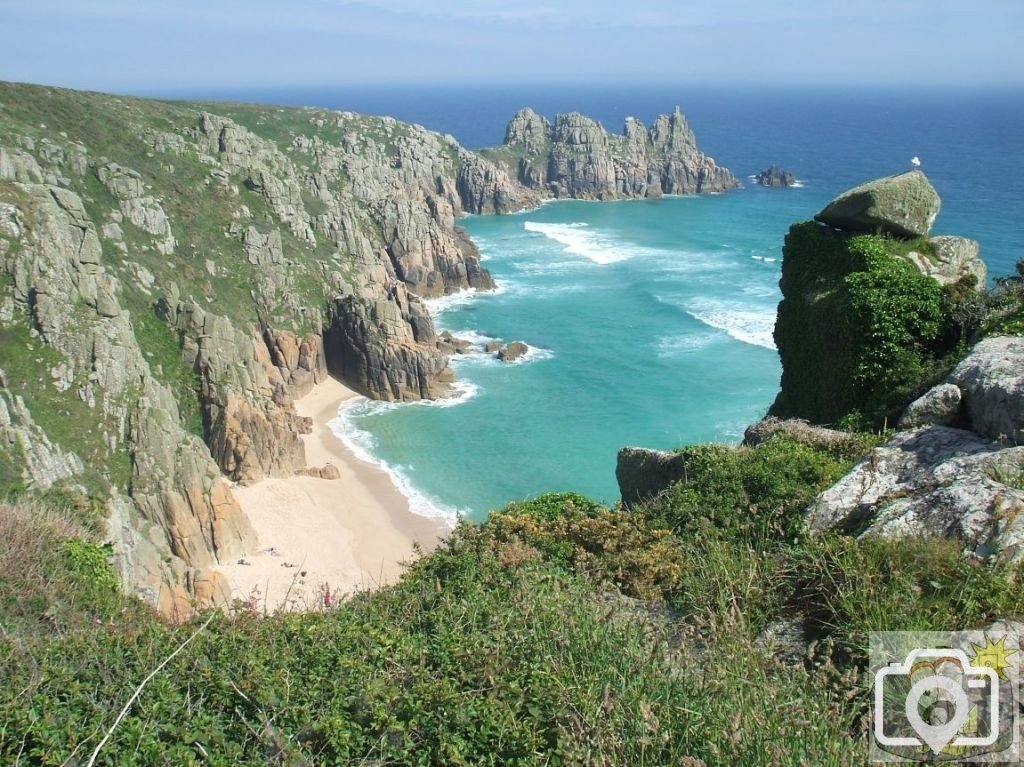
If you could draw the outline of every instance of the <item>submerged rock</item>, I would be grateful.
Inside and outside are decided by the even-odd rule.
[[[884,233],[902,237],[914,237],[927,236],[940,210],[941,201],[936,191],[922,171],[915,170],[868,182],[845,192],[831,202],[815,216],[815,220],[838,229],[851,232]]]

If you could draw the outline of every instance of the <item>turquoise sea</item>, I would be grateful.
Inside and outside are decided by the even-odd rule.
[[[209,96],[348,109],[394,116],[454,135],[468,147],[500,144],[508,117],[527,104],[548,116],[576,109],[617,131],[628,114],[649,122],[679,103],[704,150],[746,182],[744,188],[721,196],[601,203],[566,201],[507,217],[470,217],[463,220],[500,286],[496,293],[449,297],[432,304],[438,326],[472,340],[524,340],[534,350],[524,361],[507,366],[481,353],[453,360],[460,383],[459,397],[446,402],[395,406],[369,402],[344,411],[334,425],[336,432],[367,458],[386,465],[419,512],[484,518],[488,510],[547,490],[576,490],[605,501],[616,501],[615,454],[624,444],[668,448],[705,441],[737,442],[745,426],[763,414],[777,392],[780,369],[771,341],[783,238],[790,223],[809,218],[837,193],[865,180],[906,170],[916,154],[944,201],[935,231],[978,238],[991,275],[1008,274],[1024,252],[1024,95],[1019,91],[932,91],[732,90],[667,87],[525,87],[504,89],[428,88],[327,89],[218,93]],[[747,177],[774,161],[801,179],[800,188],[767,191],[752,184]]]

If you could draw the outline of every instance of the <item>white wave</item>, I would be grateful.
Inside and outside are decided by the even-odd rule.
[[[766,259],[762,256],[756,255],[751,255],[751,259],[759,261],[763,261]]]
[[[436,318],[441,314],[449,310],[462,307],[467,305],[478,299],[483,294],[475,289],[469,288],[465,288],[456,292],[433,298],[422,299],[423,304],[425,305],[432,316]]]
[[[796,179],[792,185],[791,183],[791,187],[796,188],[804,188],[805,184],[803,180]]]
[[[415,514],[440,520],[453,527],[460,517],[465,515],[467,511],[443,503],[431,497],[414,486],[407,472],[407,467],[394,466],[374,455],[373,451],[376,446],[376,439],[371,433],[358,427],[354,420],[356,416],[377,410],[376,405],[383,404],[361,399],[353,399],[341,404],[337,417],[328,423],[330,430],[359,460],[378,467],[387,474],[396,488],[408,501],[410,509]]]
[[[715,337],[709,333],[687,333],[689,334],[663,336],[657,339],[656,348],[658,357],[664,359],[678,357],[682,355],[690,354],[704,349],[715,341]]]
[[[765,263],[774,263],[778,260],[777,259],[772,257],[765,257],[764,259]]]
[[[779,294],[778,289],[775,285],[770,286],[762,285],[748,285],[742,288],[742,293],[749,296],[761,298],[770,298],[779,299]]]
[[[584,223],[556,224],[526,221],[524,225],[524,230],[540,234],[565,246],[564,252],[582,256],[597,264],[606,265],[626,260],[637,254],[635,248],[624,248],[602,237],[597,233],[588,229],[588,225]]]
[[[773,339],[773,333],[776,314],[775,309],[756,309],[745,307],[741,308],[708,300],[694,300],[683,308],[692,316],[707,325],[724,331],[736,340],[774,350],[776,349]]]

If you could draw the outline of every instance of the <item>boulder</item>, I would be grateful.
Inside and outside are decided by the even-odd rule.
[[[972,278],[979,289],[984,288],[987,274],[985,263],[980,258],[980,247],[977,241],[962,237],[952,236],[938,236],[928,239],[932,252],[928,254],[910,253],[906,256],[924,274],[932,278],[942,285],[954,284],[966,278]]]
[[[962,393],[957,385],[949,383],[944,383],[932,388],[919,398],[908,405],[897,424],[897,430],[907,430],[929,425],[952,425],[959,419]]]
[[[780,169],[777,165],[773,164],[756,175],[756,179],[757,183],[763,186],[776,188],[793,186],[796,182],[796,178],[792,173]]]
[[[487,353],[497,353],[501,350],[503,345],[500,341],[490,341],[485,344],[484,348]]]
[[[674,484],[682,480],[684,476],[684,468],[681,456],[675,453],[637,447],[624,447],[617,452],[616,476],[623,505],[629,507],[652,499]]]
[[[1012,336],[997,336],[981,340],[952,372],[947,380],[962,389],[969,427],[978,434],[993,439],[1006,440],[1018,445],[1024,442],[1024,337]]]
[[[928,535],[959,539],[966,552],[983,560],[992,557],[1014,563],[1024,558],[1024,490],[1018,481],[1024,466],[1024,447],[1005,448],[999,443],[967,431],[941,426],[933,426],[898,434],[885,445],[875,449],[847,475],[816,498],[805,519],[813,535],[831,530],[897,537]]]
[[[940,210],[941,201],[935,189],[921,171],[916,170],[868,182],[845,192],[831,202],[814,217],[817,221],[847,232],[885,233],[901,237],[914,237],[927,236]]]
[[[519,342],[511,342],[497,353],[498,359],[504,362],[512,362],[521,358],[529,351],[529,347],[525,343]]]

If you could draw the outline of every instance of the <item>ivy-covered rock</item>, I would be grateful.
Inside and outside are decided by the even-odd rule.
[[[954,318],[955,297],[922,273],[905,257],[911,252],[930,252],[926,239],[903,240],[883,235],[853,235],[808,222],[794,225],[786,237],[780,287],[784,298],[779,306],[774,336],[783,367],[781,389],[770,414],[782,418],[802,418],[816,424],[830,424],[845,420],[851,425],[877,427],[894,421],[904,406],[924,389],[925,382],[940,376],[960,338]]]

